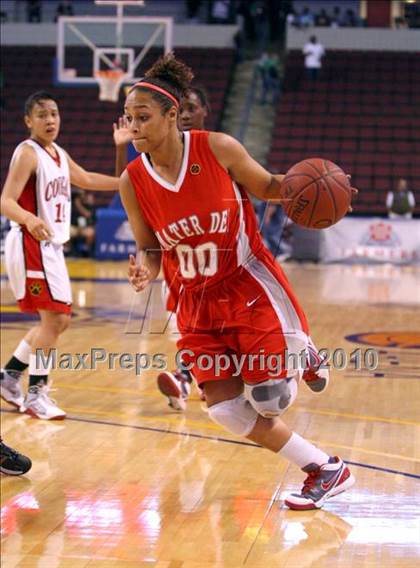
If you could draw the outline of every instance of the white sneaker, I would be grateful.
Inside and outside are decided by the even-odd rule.
[[[24,397],[20,382],[22,374],[20,372],[3,369],[0,372],[0,390],[1,398],[8,403],[16,407],[16,408],[20,408],[24,401]]]
[[[56,405],[55,401],[47,396],[49,389],[47,385],[41,386],[35,385],[30,387],[24,401],[21,411],[35,418],[47,420],[62,420],[66,417],[66,413]]]

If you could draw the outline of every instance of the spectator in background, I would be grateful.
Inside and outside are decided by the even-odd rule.
[[[27,22],[32,23],[37,22],[35,23],[40,23],[42,19],[42,9],[40,0],[26,0],[27,16]]]
[[[0,255],[4,255],[5,243],[5,239],[7,234],[10,229],[10,223],[6,216],[0,215]]]
[[[74,11],[73,7],[72,2],[71,0],[62,0],[58,4],[54,21],[57,22],[59,17],[62,16],[72,16],[74,15]]]
[[[258,217],[260,224],[260,231],[266,244],[273,256],[279,260],[285,260],[289,256],[281,242],[283,230],[287,221],[287,217],[281,205],[271,203],[261,202],[256,208]]]
[[[222,24],[228,24],[230,19],[231,13],[231,0],[214,0],[211,4],[211,23]]]
[[[408,190],[407,180],[401,177],[398,181],[397,187],[395,191],[388,192],[386,200],[386,204],[388,211],[389,218],[400,218],[411,219],[413,211],[415,207],[415,201],[414,194]]]
[[[300,24],[299,17],[293,7],[291,7],[291,8],[288,12],[286,17],[286,21],[288,25],[296,27],[300,27]]]
[[[320,13],[316,15],[315,20],[315,25],[321,27],[326,27],[330,26],[331,22],[330,18],[327,13],[325,9],[321,9]]]
[[[342,26],[342,22],[341,9],[339,6],[335,6],[333,10],[333,14],[330,23],[331,27],[340,27]]]
[[[305,28],[309,27],[314,25],[314,17],[310,11],[308,7],[304,7],[299,17],[299,23],[300,27]]]
[[[306,43],[303,48],[303,53],[305,57],[305,61],[304,63],[306,71],[308,78],[314,81],[318,79],[322,65],[322,59],[325,54],[325,50],[322,44],[318,42],[317,37],[315,36],[311,36],[309,42]]]
[[[246,40],[250,41],[254,41],[256,38],[256,30],[254,18],[255,3],[248,0],[240,0],[239,6],[237,8],[236,13],[243,18],[243,27],[245,35]]]
[[[199,12],[202,2],[202,0],[186,0],[186,9],[187,19],[188,19],[190,23],[197,23],[199,20],[198,16]]]
[[[70,232],[71,240],[71,247],[70,254],[86,256],[93,256],[94,250],[96,231],[95,227],[96,219],[95,199],[93,193],[72,189],[72,201],[71,224]]]
[[[260,104],[265,104],[267,100],[267,96],[271,90],[272,94],[272,103],[276,105],[279,95],[280,86],[277,57],[264,52],[261,57],[258,63],[258,68],[261,79],[262,87]]]
[[[403,17],[399,16],[394,19],[394,27],[397,29],[406,29],[408,28],[408,24],[407,20]]]
[[[359,25],[359,21],[356,15],[352,9],[347,9],[343,20],[343,26],[348,27],[356,27]]]

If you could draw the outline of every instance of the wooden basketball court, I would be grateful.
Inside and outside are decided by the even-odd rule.
[[[64,422],[43,422],[15,412],[2,402],[2,432],[5,442],[31,457],[34,468],[25,476],[17,478],[2,476],[2,554],[4,567],[71,568],[93,567],[222,568],[393,567],[418,567],[420,551],[420,505],[419,404],[420,396],[419,269],[384,266],[327,266],[287,264],[285,268],[308,315],[316,346],[343,350],[348,355],[360,347],[362,358],[367,349],[379,350],[379,368],[355,370],[355,362],[333,372],[332,382],[326,394],[315,397],[303,384],[295,406],[286,413],[286,421],[302,435],[349,462],[357,483],[353,489],[328,502],[323,510],[303,513],[290,511],[281,504],[285,493],[301,486],[304,476],[296,467],[254,445],[234,438],[210,421],[194,389],[185,414],[174,414],[156,388],[156,371],[112,370],[103,363],[95,370],[59,369],[52,374],[56,391],[52,395],[69,414]],[[149,300],[149,318],[140,334],[147,295],[136,296],[125,281],[126,263],[96,263],[92,261],[71,261],[69,265],[73,283],[75,317],[71,328],[63,336],[57,353],[88,353],[92,347],[116,353],[166,354],[171,368],[176,350],[175,328],[170,322],[164,334],[165,313],[159,300],[160,284],[156,284]],[[2,280],[2,363],[32,323],[18,313],[4,276]]]

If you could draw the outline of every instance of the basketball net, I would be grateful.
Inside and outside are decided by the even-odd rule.
[[[124,71],[115,69],[113,70],[107,69],[109,70],[102,70],[96,71],[95,76],[99,86],[99,100],[113,102],[118,102],[120,87],[127,75]]]

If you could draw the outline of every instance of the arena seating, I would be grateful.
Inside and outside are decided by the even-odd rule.
[[[292,51],[287,56],[282,96],[279,104],[269,160],[270,167],[276,171],[285,171],[294,163],[306,157],[321,156],[336,162],[352,175],[355,185],[361,189],[355,205],[355,213],[386,213],[385,200],[387,191],[395,187],[399,177],[407,178],[412,191],[420,187],[420,58],[418,53],[329,51],[326,56],[321,78],[316,84],[307,80],[304,73],[303,58],[300,52]],[[420,204],[418,200],[416,211],[420,211]]]
[[[4,183],[10,158],[14,148],[27,134],[23,121],[23,104],[26,97],[33,91],[42,89],[50,91],[57,96],[60,103],[62,125],[58,143],[64,147],[74,159],[87,169],[95,170],[105,173],[114,173],[114,147],[112,139],[112,124],[122,112],[124,96],[121,92],[119,104],[98,101],[98,87],[58,87],[53,85],[54,48],[44,47],[3,47],[1,54],[2,75],[4,81],[1,136],[1,183]],[[192,67],[196,75],[194,83],[205,87],[208,92],[212,110],[208,123],[208,129],[217,129],[220,123],[225,99],[233,70],[234,54],[233,49],[203,49],[181,48],[176,50],[176,55]],[[144,64],[145,69],[159,55],[151,50]],[[81,53],[75,48],[72,61],[80,60]],[[101,197],[107,200],[107,196],[101,193]]]

